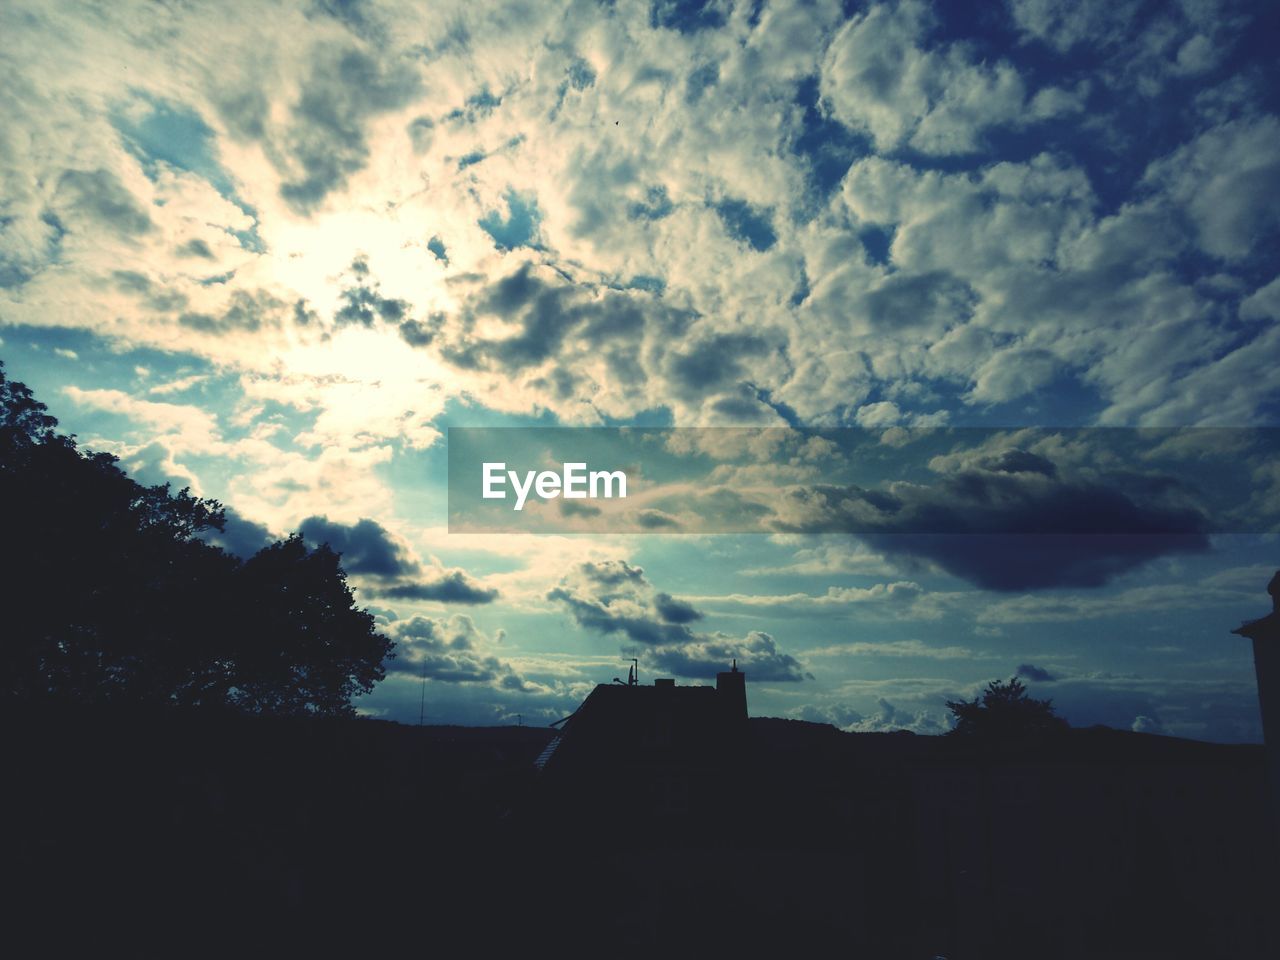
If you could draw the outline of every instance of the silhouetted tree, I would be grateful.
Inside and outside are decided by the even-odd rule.
[[[230,700],[252,711],[294,714],[312,712],[339,714],[349,712],[351,696],[369,691],[384,675],[382,661],[391,651],[391,642],[376,632],[373,615],[355,606],[337,555],[326,544],[310,552],[299,534],[260,550],[237,570],[235,581],[244,623],[238,639]]]
[[[1067,722],[1055,714],[1051,700],[1038,700],[1030,697],[1021,681],[1015,675],[1007,684],[997,680],[990,682],[983,693],[971,701],[948,701],[946,705],[957,721],[949,734],[958,736],[991,739],[1009,739],[1040,735],[1069,728]]]
[[[372,616],[356,608],[336,555],[326,548],[309,552],[298,536],[271,545],[245,563],[202,540],[201,533],[224,527],[222,505],[163,485],[143,487],[120,470],[114,455],[80,452],[73,437],[56,433],[57,422],[24,384],[7,379],[0,365],[0,694],[8,698],[225,705],[261,712],[343,714],[351,712],[350,698],[376,684],[393,644],[374,629]]]

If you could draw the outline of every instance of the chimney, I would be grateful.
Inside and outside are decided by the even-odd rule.
[[[745,721],[748,717],[745,684],[745,673],[738,671],[735,659],[731,671],[718,673],[716,679],[717,700],[720,704],[722,713],[725,717],[733,721]]]

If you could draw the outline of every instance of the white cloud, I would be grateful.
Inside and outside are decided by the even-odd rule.
[[[1189,215],[1195,227],[1200,248],[1210,255],[1232,261],[1250,256],[1258,239],[1280,227],[1280,120],[1274,116],[1236,120],[1211,129],[1150,166],[1145,180],[1164,189],[1170,200]]]
[[[851,127],[870,133],[881,153],[906,145],[927,154],[964,154],[976,151],[985,128],[1006,124],[1021,125],[1030,117],[1043,118],[1065,110],[1080,110],[1078,99],[1059,92],[1038,94],[1028,111],[1026,85],[1017,70],[1005,61],[989,64],[974,59],[962,44],[923,46],[933,16],[926,4],[905,0],[897,4],[875,4],[864,14],[853,16],[834,38],[823,62],[822,91],[835,116]]]

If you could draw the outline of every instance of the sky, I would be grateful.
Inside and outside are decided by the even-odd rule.
[[[361,713],[409,722],[541,724],[564,716],[637,657],[642,677],[706,684],[734,658],[747,672],[751,713],[834,723],[847,730],[946,731],[947,703],[1016,674],[1071,721],[1220,741],[1262,739],[1250,650],[1230,629],[1267,611],[1266,584],[1280,563],[1280,466],[1254,443],[1257,428],[1280,426],[1280,85],[1274,51],[1280,8],[1260,1],[1010,0],[1006,3],[581,2],[13,3],[0,18],[0,359],[88,449],[112,452],[139,482],[187,487],[228,507],[220,546],[245,555],[294,530],[342,551],[351,586],[399,651]],[[875,478],[896,510],[940,510],[966,533],[794,519],[732,534],[654,523],[547,533],[449,532],[447,435],[454,428],[665,428],[695,446],[727,426],[813,439],[869,431],[894,450],[915,430],[955,441]],[[729,453],[686,506],[695,517],[749,488],[770,508],[834,490],[825,449],[788,443]],[[1148,520],[1176,487],[1181,511],[1226,498],[1245,512],[1168,529],[1138,546],[1105,535],[1115,505]],[[1043,536],[1008,535],[1007,505],[1055,528]],[[1187,430],[1155,459],[1145,428]],[[1091,536],[1063,546],[1077,519]]]

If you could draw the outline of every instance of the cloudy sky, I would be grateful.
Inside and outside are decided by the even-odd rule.
[[[360,707],[373,715],[417,721],[423,675],[430,722],[539,722],[560,717],[637,655],[643,674],[703,683],[734,656],[747,667],[752,713],[827,720],[851,729],[945,729],[945,701],[1017,672],[1076,724],[1102,723],[1218,740],[1261,738],[1249,651],[1229,630],[1267,608],[1265,585],[1279,563],[1280,473],[1238,429],[1280,422],[1280,89],[1273,49],[1280,14],[1263,1],[1016,0],[1000,3],[580,2],[18,3],[0,8],[0,358],[86,446],[115,453],[139,481],[184,486],[229,506],[225,547],[245,553],[291,530],[342,550],[353,587],[400,645],[387,680]],[[1133,514],[1134,471],[1098,472],[1097,429],[1057,436],[1050,428],[1212,427],[1172,451],[1212,493],[1215,475],[1244,483],[1250,523],[1189,525],[1139,548],[1102,536],[1061,549],[1038,538],[903,540],[901,530],[783,524],[759,534],[603,533],[498,536],[447,531],[446,427],[986,428],[979,452],[933,455],[925,465],[950,517],[981,506],[988,533],[1004,530],[988,491],[1103,533],[1118,496]],[[770,448],[718,481],[820,489],[821,456]]]

